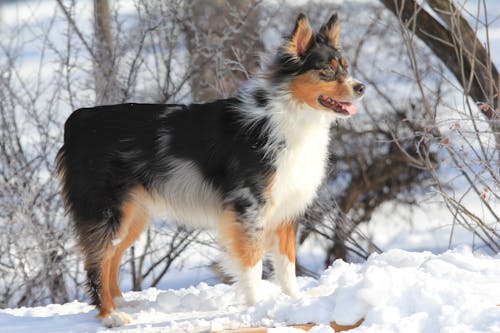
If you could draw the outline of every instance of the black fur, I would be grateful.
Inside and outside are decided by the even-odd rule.
[[[87,281],[86,286],[89,294],[91,298],[91,304],[100,307],[101,305],[100,297],[101,283],[101,272],[99,267],[86,268],[87,272]]]
[[[153,191],[159,183],[169,177],[168,161],[178,158],[192,161],[209,181],[222,193],[228,195],[237,188],[247,188],[258,197],[262,193],[267,175],[272,173],[271,162],[264,155],[262,148],[269,138],[265,136],[266,119],[260,121],[249,129],[241,128],[241,114],[234,110],[240,103],[236,98],[206,104],[178,105],[128,104],[104,106],[77,110],[68,119],[65,126],[65,142],[58,155],[61,174],[72,175],[63,179],[63,190],[67,205],[79,230],[93,224],[98,225],[105,219],[109,234],[116,231],[119,218],[117,210],[132,186],[139,184]]]
[[[294,76],[300,75],[312,70],[321,70],[330,66],[332,59],[336,59],[339,63],[342,56],[341,52],[329,44],[325,44],[317,40],[312,42],[312,45],[304,55],[300,57],[289,53],[286,49],[282,49],[275,60],[273,67],[274,67],[274,77],[276,81],[280,82]],[[347,75],[347,69],[342,68],[342,75]]]
[[[270,98],[269,97],[269,93],[262,89],[256,89],[253,93],[253,97],[257,106],[261,108],[263,108],[267,106],[269,102]]]

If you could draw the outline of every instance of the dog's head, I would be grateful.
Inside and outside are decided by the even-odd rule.
[[[319,33],[315,34],[305,14],[300,14],[297,19],[292,34],[282,46],[275,62],[273,74],[276,79],[286,83],[293,99],[300,103],[305,103],[313,109],[328,112],[334,112],[337,117],[348,117],[356,113],[356,107],[352,102],[362,97],[366,86],[348,75],[348,64],[341,52],[339,40],[340,36],[340,27],[337,14],[333,14],[330,18],[321,28]]]

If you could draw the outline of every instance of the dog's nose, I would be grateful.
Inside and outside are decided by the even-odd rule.
[[[361,83],[358,83],[354,85],[353,90],[354,90],[356,94],[360,96],[364,94],[365,89],[365,85]]]

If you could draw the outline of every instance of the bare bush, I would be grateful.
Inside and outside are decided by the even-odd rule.
[[[426,113],[432,116],[433,122],[431,130],[433,134],[432,145],[437,146],[449,156],[450,165],[459,177],[450,182],[434,171],[427,154],[421,154],[419,158],[432,172],[436,191],[439,192],[453,217],[453,224],[469,230],[478,240],[476,247],[487,247],[493,253],[500,251],[500,216],[498,212],[500,205],[500,124],[499,85],[500,79],[497,69],[492,62],[490,45],[488,41],[484,45],[478,38],[478,30],[484,28],[488,37],[488,13],[486,1],[478,1],[475,12],[470,13],[471,25],[461,12],[466,10],[451,0],[427,0],[434,15],[440,16],[442,23],[435,19],[433,15],[414,1],[398,1],[388,0],[383,2],[397,16],[415,80],[418,86]],[[420,64],[416,55],[417,44],[415,36],[425,42],[442,61],[458,82],[456,92],[462,96],[458,105],[442,104],[440,108],[434,108],[427,104],[430,92],[425,89],[426,81],[420,74]],[[443,77],[453,85],[455,82],[443,73]],[[453,238],[453,231],[450,236],[450,244]]]
[[[17,306],[69,300],[68,286],[72,277],[66,273],[75,260],[71,246],[69,227],[61,218],[62,212],[57,183],[51,173],[54,157],[57,149],[60,132],[58,118],[59,78],[48,76],[45,66],[49,66],[46,56],[50,42],[42,38],[39,44],[41,51],[37,56],[38,65],[29,69],[31,76],[27,77],[20,59],[26,47],[21,40],[16,40],[14,35],[11,39],[4,38],[0,44],[0,223],[0,290],[2,306],[12,305]],[[44,26],[33,28],[40,37],[47,36],[53,29],[53,21]]]
[[[255,73],[259,66],[259,60],[258,56],[263,47],[260,37],[260,6],[261,0],[252,0],[228,2],[208,1],[201,1],[195,6],[187,6],[185,15],[186,19],[179,23],[186,37],[187,47],[191,55],[188,67],[197,67],[201,69],[191,76],[191,86],[194,100],[202,102],[232,96],[237,93],[238,88],[242,81],[249,79],[251,73]]]

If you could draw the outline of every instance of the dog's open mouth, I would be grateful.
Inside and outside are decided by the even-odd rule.
[[[357,111],[357,109],[355,105],[349,102],[341,102],[334,99],[328,96],[319,95],[318,102],[323,106],[337,113],[344,115],[354,115]]]

